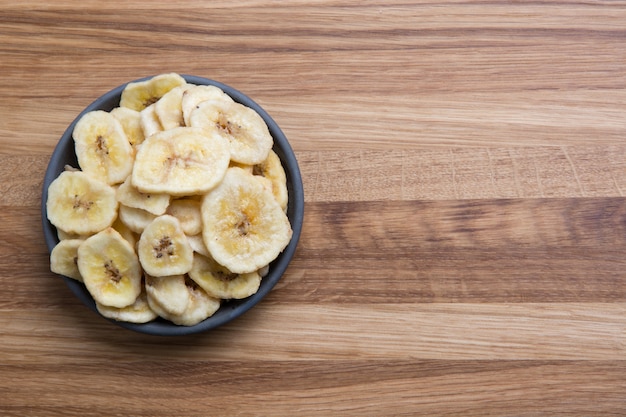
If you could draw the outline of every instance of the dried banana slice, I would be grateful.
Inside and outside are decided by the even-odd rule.
[[[120,107],[127,107],[137,111],[140,111],[156,102],[169,91],[178,86],[186,84],[185,78],[175,73],[168,73],[155,76],[147,80],[128,83],[121,94],[120,103]]]
[[[124,239],[130,243],[132,247],[135,247],[138,239],[138,235],[125,225],[118,216],[111,227],[117,231]]]
[[[260,176],[256,175],[256,176],[252,177],[259,182],[269,193],[273,194],[273,188],[271,180],[265,177]]]
[[[67,233],[79,235],[89,235],[100,231],[110,226],[116,218],[118,203],[115,197],[115,190],[106,184],[95,179],[80,171],[64,171],[49,185],[46,205],[48,218],[53,225]]]
[[[217,134],[209,134],[200,128],[186,127],[180,127],[160,132],[146,139],[137,153],[135,164],[132,173],[132,184],[140,191],[146,193],[165,193],[176,196],[205,193],[220,182],[228,166],[230,158],[227,142]]]
[[[266,266],[262,267],[257,271],[259,275],[263,278],[268,274],[270,270],[270,266],[268,265],[264,265]]]
[[[155,302],[152,298],[148,297],[148,302],[152,309],[161,317],[175,324],[185,326],[192,326],[199,323],[207,318],[212,316],[219,308],[221,304],[221,300],[211,297],[192,280],[185,276],[185,285],[187,290],[188,302],[186,309],[180,314],[173,314],[164,309],[160,304]]]
[[[158,317],[156,313],[149,306],[145,292],[141,292],[133,304],[122,308],[110,307],[96,302],[97,311],[104,317],[114,320],[140,324],[150,322]]]
[[[158,305],[159,311],[164,311],[168,314],[177,315],[183,314],[189,303],[189,292],[185,283],[185,279],[184,275],[158,277],[154,277],[147,275],[145,282],[145,288],[150,305]]]
[[[164,130],[156,113],[156,108],[154,104],[147,107],[140,112],[140,122],[145,139],[159,132]]]
[[[212,100],[223,101],[229,103],[233,102],[232,98],[223,91],[219,87],[207,85],[193,85],[183,93],[181,101],[181,107],[183,116],[183,120],[186,126],[190,126],[190,115],[201,102]]]
[[[108,228],[85,240],[79,247],[77,252],[78,258],[77,263],[80,274],[87,289],[97,303],[112,307],[122,308],[133,304],[141,292],[142,286],[142,276],[141,267],[133,247],[116,231],[112,228]]]
[[[195,253],[198,253],[204,256],[210,256],[210,255],[202,237],[202,234],[198,234],[196,235],[188,235],[187,238],[190,245]]]
[[[157,216],[144,210],[130,207],[123,205],[119,205],[119,218],[121,222],[125,225],[133,232],[140,234]]]
[[[82,171],[100,180],[112,185],[122,182],[132,171],[134,159],[133,158],[134,152],[120,122],[111,114],[101,110],[89,112],[82,116],[75,126],[73,134],[77,159]]]
[[[112,115],[120,122],[129,142],[134,149],[143,142],[145,138],[141,122],[141,117],[140,112],[126,107],[116,107],[109,113]]]
[[[170,197],[168,194],[142,193],[133,186],[131,182],[131,177],[129,176],[118,188],[116,191],[116,197],[120,204],[130,207],[141,209],[158,216],[165,213],[170,203]]]
[[[264,120],[256,111],[239,103],[220,100],[212,100],[199,103],[191,113],[189,119],[189,126],[198,127],[217,133],[228,141],[232,161],[243,164],[259,164],[266,159],[273,145],[273,139]]]
[[[60,242],[62,240],[73,239],[77,239],[84,240],[90,236],[91,236],[91,234],[85,235],[80,235],[66,232],[61,229],[57,228],[57,236]]]
[[[221,300],[210,296],[203,290],[195,284],[195,282],[187,277],[186,280],[186,284],[189,290],[190,300],[188,307],[181,315],[171,317],[171,321],[179,325],[191,326],[199,323],[207,318],[212,316],[220,308]]]
[[[231,160],[229,166],[230,167],[238,167],[251,174],[253,173],[253,171],[254,165],[238,163],[238,162]]]
[[[186,284],[189,290],[190,300],[188,307],[181,315],[176,315],[170,316],[170,320],[177,325],[191,326],[199,323],[217,312],[221,304],[221,300],[210,296],[203,290],[192,280],[187,277],[186,280]]]
[[[78,247],[85,241],[81,239],[67,239],[59,242],[52,250],[50,256],[50,267],[52,272],[74,279],[82,283],[83,280],[78,269],[77,263],[78,255],[77,256]]]
[[[182,108],[182,98],[185,91],[192,87],[190,84],[186,84],[174,88],[168,92],[154,104],[156,114],[164,131],[177,127],[185,126]]]
[[[250,296],[256,293],[260,287],[261,277],[256,271],[249,273],[241,274],[237,274],[230,271],[210,258],[195,253],[192,269],[189,273],[189,277],[201,287],[209,296],[226,300],[231,299],[242,299]]]
[[[287,216],[271,194],[251,175],[239,168],[229,168],[221,183],[214,189],[205,195],[202,203],[203,239],[213,259],[234,273],[247,273],[256,271],[274,260],[288,244],[292,235],[292,230]]]
[[[266,159],[262,162],[253,166],[252,172],[254,175],[269,179],[271,186],[272,193],[283,210],[287,210],[288,198],[288,193],[286,175],[281,162],[277,154],[272,149]]]
[[[187,198],[178,199],[172,200],[166,211],[169,214],[177,218],[180,222],[184,232],[187,236],[200,234],[202,229],[201,206],[201,202],[195,199]]]
[[[158,217],[147,226],[141,235],[138,245],[138,253],[141,264],[145,272],[152,276],[169,276],[186,274],[191,269],[193,261],[193,251],[189,244],[178,219],[169,215],[163,215]]]

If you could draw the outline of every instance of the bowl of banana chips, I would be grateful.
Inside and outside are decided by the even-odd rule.
[[[174,73],[166,73],[131,81],[104,94],[81,112],[63,134],[52,155],[45,175],[42,193],[42,217],[45,240],[50,252],[50,270],[63,278],[73,293],[90,308],[106,319],[128,329],[154,335],[181,335],[201,332],[223,325],[249,310],[270,292],[283,275],[295,252],[303,221],[304,201],[302,182],[296,158],[284,134],[272,118],[253,100],[231,87],[209,79]]]

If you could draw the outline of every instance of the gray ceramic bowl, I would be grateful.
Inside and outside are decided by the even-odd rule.
[[[294,255],[301,231],[304,213],[304,200],[302,180],[297,161],[291,147],[282,131],[272,118],[256,103],[247,96],[231,87],[212,80],[195,76],[183,75],[188,83],[200,85],[213,85],[220,88],[236,101],[257,111],[266,122],[274,139],[274,150],[281,160],[286,173],[289,196],[287,214],[292,226],[293,234],[291,241],[282,253],[271,263],[269,274],[264,277],[257,293],[245,299],[226,301],[214,315],[194,326],[179,326],[160,318],[146,324],[137,324],[106,319],[122,327],[139,332],[154,335],[172,336],[190,334],[206,331],[222,325],[238,317],[250,309],[269,293],[282,276]],[[98,109],[108,111],[119,105],[120,96],[125,84],[106,93],[83,110],[69,126],[62,136],[52,155],[44,178],[41,207],[44,235],[49,251],[59,242],[56,229],[48,220],[46,214],[46,203],[49,185],[64,169],[64,165],[78,166],[72,136],[73,129],[76,123],[84,113]],[[98,314],[94,301],[82,283],[67,277],[62,277],[70,289],[85,305]],[[141,81],[151,77],[146,77],[135,81]]]

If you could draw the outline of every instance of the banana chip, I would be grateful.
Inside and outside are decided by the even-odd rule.
[[[202,204],[203,239],[213,259],[235,273],[246,273],[253,272],[268,264],[280,254],[290,241],[292,234],[292,230],[287,216],[269,191],[249,173],[237,167],[229,168],[222,182],[213,190],[205,195]]]
[[[158,277],[146,276],[146,291],[149,304],[159,311],[167,313],[164,314],[179,315],[184,313],[189,303],[189,292],[185,283],[185,279],[184,275],[178,275],[174,276],[168,276]]]
[[[129,142],[133,148],[135,148],[142,143],[145,137],[141,123],[141,113],[126,107],[118,107],[113,109],[110,113],[120,122]]]
[[[99,313],[104,317],[118,321],[121,321],[133,323],[146,323],[152,321],[159,316],[150,307],[148,303],[146,293],[142,292],[137,298],[134,303],[126,307],[120,308],[112,307],[96,302],[96,307]]]
[[[220,100],[201,101],[191,113],[189,119],[190,126],[199,127],[211,132],[216,133],[227,140],[232,160],[242,164],[257,164],[263,162],[267,157],[273,145],[273,140],[265,123],[261,116],[253,110],[239,103]]]
[[[131,183],[130,175],[116,190],[116,197],[120,204],[130,207],[144,210],[155,215],[160,215],[165,213],[170,203],[170,195],[166,194],[142,193],[135,188]]]
[[[142,277],[141,266],[133,247],[116,231],[112,228],[108,228],[88,238],[78,247],[77,256],[78,269],[89,292],[98,303],[106,306],[118,308],[126,307],[134,303],[141,292],[141,283]]]
[[[109,112],[98,110],[86,113],[77,121],[73,134],[79,168],[66,169],[49,185],[46,206],[48,219],[56,228],[60,242],[51,250],[50,267],[52,272],[83,282],[102,316],[118,321],[146,323],[159,317],[180,326],[192,326],[215,314],[223,300],[246,298],[256,293],[273,260],[285,249],[293,233],[286,212],[288,198],[285,172],[279,158],[273,151],[273,139],[263,119],[255,111],[236,102],[219,87],[189,84],[179,74],[170,73],[127,84],[122,93],[119,105]]]
[[[261,277],[257,271],[243,274],[237,274],[230,271],[210,258],[195,253],[192,269],[189,273],[189,277],[212,297],[228,300],[229,299],[242,299],[254,294],[258,291],[261,281]]]
[[[48,191],[48,199],[46,203],[47,217],[54,226],[70,234],[85,235],[96,233],[111,225],[116,218],[118,205],[113,188],[87,175],[81,171],[64,171],[50,185]]]
[[[203,129],[188,127],[179,127],[166,131],[160,132],[149,137],[143,142],[137,154],[135,163],[132,173],[132,184],[140,191],[144,193],[163,193],[176,196],[200,194],[205,193],[219,183],[228,167],[230,156],[226,140],[215,134],[208,135]]]
[[[130,108],[137,111],[141,111],[146,108],[155,103],[169,91],[178,86],[186,84],[185,79],[178,74],[173,73],[158,75],[147,80],[129,83],[124,89],[121,95],[120,102],[120,106]]]
[[[186,274],[191,269],[193,260],[193,251],[186,238],[179,221],[175,217],[168,215],[164,215],[158,217],[147,226],[142,233],[138,245],[138,251],[139,259],[144,270],[148,274],[156,277]]]
[[[75,145],[75,150],[79,165],[82,171],[111,185],[121,183],[130,173],[132,169],[134,152],[121,124],[114,116],[104,111],[98,110],[87,113],[77,122],[73,134]]]
[[[81,282],[83,281],[82,277],[78,269],[77,262],[78,257],[77,252],[80,245],[82,244],[83,240],[79,239],[65,239],[67,240],[62,240],[52,249],[50,257],[50,267],[52,272],[69,277]]]

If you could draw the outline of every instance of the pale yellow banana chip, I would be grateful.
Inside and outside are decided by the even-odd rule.
[[[64,171],[49,185],[46,205],[48,218],[54,226],[70,234],[87,235],[101,231],[111,225],[116,218],[118,205],[115,195],[115,190],[106,184],[95,179],[80,171]]]
[[[158,317],[156,313],[149,306],[145,292],[141,292],[133,304],[122,308],[118,308],[104,305],[96,302],[97,311],[103,316],[113,320],[140,324],[152,321]]]
[[[189,244],[178,219],[169,215],[163,215],[158,217],[147,226],[142,233],[138,245],[138,251],[139,259],[144,270],[147,274],[155,277],[162,276],[169,276],[186,274],[191,269],[193,261],[193,251]]]
[[[120,107],[127,107],[137,111],[140,111],[156,102],[169,91],[177,86],[184,85],[186,82],[184,78],[178,74],[174,73],[156,75],[148,80],[128,83],[121,94]]]
[[[273,194],[273,188],[271,180],[265,177],[264,177],[256,175],[252,177],[259,182],[268,192]]]
[[[50,267],[52,272],[71,278],[81,282],[83,281],[77,266],[78,254],[78,248],[84,241],[80,239],[68,239],[62,240],[52,249],[50,256]]]
[[[129,242],[132,247],[136,247],[135,246],[138,240],[138,233],[134,232],[123,223],[119,217],[115,221],[111,227],[117,231],[125,240]]]
[[[217,298],[226,300],[231,299],[242,299],[250,296],[256,293],[260,287],[261,277],[257,271],[243,274],[237,274],[230,271],[210,258],[195,253],[192,268],[188,276],[211,296]]]
[[[208,85],[193,85],[183,93],[181,101],[181,107],[183,115],[183,120],[186,126],[190,126],[190,118],[191,114],[197,107],[201,103],[205,101],[223,101],[228,103],[233,102],[232,98],[225,93],[219,87]]]
[[[268,274],[270,270],[270,266],[268,265],[264,265],[266,266],[262,267],[257,271],[259,275],[263,278]]]
[[[203,239],[213,259],[231,271],[237,273],[247,273],[256,271],[274,260],[288,244],[293,233],[288,218],[271,193],[264,188],[253,176],[239,168],[229,168],[221,183],[214,189],[205,195],[202,203]]]
[[[168,92],[154,104],[156,114],[163,130],[168,130],[177,127],[185,126],[182,108],[182,98],[185,91],[193,86],[186,84],[174,88]]]
[[[143,142],[145,138],[141,122],[141,115],[138,111],[125,107],[115,107],[110,113],[120,122],[129,142],[134,149]]]
[[[164,130],[156,113],[156,108],[154,104],[147,107],[140,112],[140,122],[145,139]]]
[[[76,124],[72,134],[75,144],[75,151],[79,165],[84,173],[109,184],[121,183],[132,171],[134,159],[134,152],[120,122],[108,112],[98,110],[85,113]]]
[[[148,297],[148,302],[152,309],[161,317],[175,324],[185,326],[193,326],[212,316],[219,308],[221,304],[221,300],[211,297],[191,279],[185,276],[185,284],[187,288],[188,296],[188,301],[186,309],[180,314],[172,314],[166,310],[152,298]]]
[[[259,164],[265,160],[273,145],[273,139],[264,121],[257,112],[239,103],[220,101],[203,101],[191,112],[189,126],[199,127],[209,131],[215,132],[228,141],[232,160],[242,164]]]
[[[288,202],[288,193],[286,175],[281,162],[277,154],[272,149],[266,159],[262,162],[253,166],[252,172],[255,176],[259,176],[270,180],[272,193],[283,210],[286,211]]]
[[[170,204],[167,208],[166,213],[176,217],[180,222],[183,230],[186,235],[195,235],[200,234],[202,229],[201,206],[201,202],[195,199],[187,198],[178,199],[172,200]]]
[[[237,167],[242,169],[247,172],[251,174],[253,173],[254,165],[240,163],[235,161],[231,160],[229,164],[229,168],[232,167]]]
[[[92,235],[90,234],[82,235],[71,233],[66,232],[59,228],[57,228],[57,236],[59,240],[77,239],[84,240],[90,236]]]
[[[210,256],[205,244],[203,238],[201,234],[195,235],[187,235],[187,238],[190,245],[195,253],[198,253],[204,256]]]
[[[186,283],[189,290],[190,300],[188,307],[181,315],[171,317],[172,322],[179,325],[191,326],[197,324],[210,317],[218,310],[221,304],[221,300],[210,296],[203,290],[194,283],[191,279],[187,278]]]
[[[157,216],[142,209],[134,208],[123,205],[119,205],[119,218],[121,222],[133,232],[141,234],[148,224],[150,224]]]
[[[166,311],[167,314],[178,315],[183,314],[189,303],[190,298],[188,289],[185,283],[185,279],[184,275],[154,277],[147,275],[145,282],[145,288],[150,305],[158,304],[161,310]]]
[[[77,263],[80,274],[87,289],[92,296],[94,300],[106,306],[122,308],[133,304],[141,292],[142,286],[142,276],[141,267],[133,247],[116,231],[112,228],[107,228],[84,241],[79,247],[77,252],[78,258]]]
[[[155,215],[160,215],[165,213],[170,203],[170,195],[166,194],[148,193],[143,193],[138,190],[132,185],[130,175],[118,188],[116,191],[116,197],[120,204],[127,206],[144,210]]]
[[[227,142],[217,134],[212,135],[199,128],[185,127],[180,127],[158,133],[146,139],[137,153],[135,164],[132,173],[132,184],[140,191],[146,193],[165,193],[175,196],[198,194],[203,194],[219,183],[223,177],[228,166],[230,158]]]

